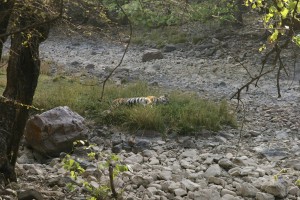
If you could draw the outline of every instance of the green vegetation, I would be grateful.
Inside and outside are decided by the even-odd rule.
[[[70,172],[70,176],[73,180],[77,181],[77,184],[72,183],[68,183],[67,186],[70,191],[75,191],[76,187],[83,186],[89,193],[88,200],[107,199],[112,199],[112,196],[118,196],[118,194],[115,190],[114,185],[112,186],[111,184],[115,178],[121,174],[121,173],[129,170],[128,166],[120,164],[120,160],[119,157],[113,154],[110,155],[102,153],[92,151],[87,154],[90,160],[96,160],[96,153],[99,161],[97,164],[97,171],[102,175],[98,178],[97,183],[93,184],[90,180],[88,180],[89,177],[83,175],[85,170],[72,156],[68,155],[62,160],[63,168],[69,172]],[[105,179],[105,171],[109,171],[109,179]],[[91,145],[85,148],[93,151],[93,146]],[[80,182],[78,179],[79,175],[81,177]],[[76,141],[79,142],[81,141]]]
[[[146,27],[155,28],[163,26],[180,25],[188,22],[195,21],[199,21],[204,22],[215,17],[223,21],[228,20],[234,21],[233,13],[233,8],[232,4],[225,0],[218,0],[202,1],[198,3],[188,3],[187,1],[179,0],[159,0],[155,1],[149,0],[134,0],[130,1],[123,1],[122,6],[123,9],[128,16],[133,25],[141,27]],[[120,20],[124,18],[124,14],[122,13],[120,9],[114,1],[104,0],[103,5],[111,12],[115,13]]]
[[[222,125],[237,126],[234,117],[229,113],[226,102],[216,103],[206,100],[199,99],[195,94],[185,94],[177,92],[173,92],[169,95],[170,101],[169,105],[145,106],[147,107],[137,105],[132,107],[123,106],[113,109],[111,113],[107,114],[103,111],[109,110],[113,99],[121,97],[132,97],[154,95],[158,96],[162,93],[154,88],[150,88],[144,83],[137,83],[124,86],[117,86],[109,84],[106,89],[106,94],[103,102],[98,101],[100,90],[100,86],[88,86],[80,83],[77,79],[68,77],[61,76],[53,78],[41,75],[34,99],[34,105],[39,108],[48,109],[58,106],[66,105],[88,118],[100,123],[117,125],[127,129],[142,129],[164,131],[171,128],[177,130],[181,133],[187,133],[196,131],[202,128],[215,131],[219,130]],[[0,83],[3,77],[0,76]],[[1,87],[0,90],[5,89]]]
[[[137,105],[131,107],[122,105],[111,110],[112,101],[117,98],[148,96],[152,95],[159,96],[165,94],[162,90],[154,87],[150,87],[145,83],[140,82],[117,86],[113,84],[108,84],[106,88],[105,95],[103,101],[99,103],[100,87],[95,80],[85,81],[79,78],[61,75],[54,77],[44,75],[40,75],[39,82],[34,99],[34,106],[41,109],[47,110],[58,106],[62,106],[66,105],[83,116],[100,124],[113,125],[119,126],[125,129],[134,130],[155,130],[163,133],[170,129],[175,130],[179,133],[186,134],[204,129],[215,131],[219,130],[223,125],[236,126],[235,117],[231,114],[225,101],[217,103],[207,100],[200,99],[196,94],[179,92],[174,91],[168,94],[170,103],[166,105],[147,106]],[[5,73],[1,72],[4,75],[0,75],[0,84],[5,80]],[[4,91],[4,83],[0,87],[0,92]]]

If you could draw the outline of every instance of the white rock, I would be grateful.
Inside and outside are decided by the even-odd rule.
[[[208,178],[208,183],[213,183],[219,185],[220,185],[224,188],[226,184],[226,181],[220,178],[214,177],[213,178],[212,176]]]
[[[174,190],[175,195],[178,196],[183,196],[187,194],[187,191],[181,188],[178,188]]]
[[[160,179],[165,180],[171,180],[172,178],[172,172],[170,171],[163,171],[159,173],[158,176]]]
[[[220,166],[218,164],[214,164],[210,166],[203,175],[207,178],[213,176],[220,176],[221,174],[221,170],[222,170]]]
[[[146,190],[146,194],[150,197],[151,197],[156,194],[157,190],[157,188],[153,187],[148,187]]]
[[[125,163],[128,164],[132,164],[139,163],[139,164],[143,162],[143,156],[142,156],[138,154],[134,154],[124,160]]]
[[[295,186],[293,186],[289,188],[288,193],[289,194],[291,195],[300,197],[300,191],[299,187]]]
[[[194,194],[194,200],[219,200],[221,199],[220,194],[218,191],[210,189],[202,189],[198,191],[195,191]]]
[[[139,186],[140,185],[146,186],[150,184],[153,180],[153,178],[149,176],[143,177],[145,176],[138,175],[134,175],[133,177],[132,175],[131,181],[135,184]]]
[[[259,192],[256,194],[256,200],[275,200],[275,197],[272,195],[267,193]]]
[[[239,197],[235,197],[235,196],[228,194],[224,194],[226,195],[222,196],[221,200],[239,200],[240,198]]]
[[[181,188],[181,184],[178,182],[172,182],[168,188],[171,192],[174,192],[176,189]]]
[[[262,189],[266,192],[275,196],[275,197],[284,198],[287,196],[287,186],[285,184],[278,182],[280,181],[273,182],[275,181],[270,181],[268,182],[262,186]]]
[[[185,168],[186,169],[193,169],[196,167],[194,165],[190,164],[191,163],[186,160],[181,160],[180,163],[181,167]]]
[[[142,152],[142,156],[151,158],[152,157],[157,157],[158,156],[156,152],[153,150],[145,150]]]
[[[197,150],[195,149],[188,149],[184,151],[180,156],[182,158],[184,158],[189,157],[194,158],[198,157],[199,154]]]
[[[255,197],[257,192],[259,192],[259,190],[251,184],[249,183],[243,183],[238,185],[237,186],[237,194],[242,196],[245,197]]]
[[[190,191],[194,191],[198,189],[199,187],[200,189],[200,185],[191,181],[187,179],[183,179],[181,182],[181,184],[183,184],[187,190],[188,189]]]
[[[149,159],[151,160],[150,161],[149,164],[152,165],[156,165],[160,164],[160,162],[157,158],[153,157]]]
[[[221,193],[221,196],[227,195],[228,194],[232,196],[237,196],[237,194],[233,191],[226,189],[222,189],[220,195]]]

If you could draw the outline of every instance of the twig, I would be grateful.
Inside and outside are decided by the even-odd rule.
[[[114,183],[113,179],[114,181],[113,172],[113,168],[114,170],[112,163],[110,163],[109,166],[109,171],[110,185],[112,193],[112,197],[116,199],[118,198],[118,194],[115,189]]]
[[[115,0],[115,1],[117,5],[128,21],[129,23],[130,31],[129,40],[127,44],[123,54],[121,58],[121,59],[117,65],[109,74],[105,79],[102,84],[102,88],[101,95],[99,101],[101,102],[103,99],[105,87],[106,83],[113,74],[117,68],[121,65],[126,54],[128,50],[129,46],[131,42],[132,32],[132,26],[131,21],[130,21],[128,16],[121,6],[119,5],[118,0]]]
[[[241,125],[239,132],[238,148],[236,153],[236,157],[238,156],[238,152],[239,152],[241,147],[242,135],[244,134],[242,134],[245,122],[246,117],[246,113],[245,106],[242,100],[240,98],[238,101],[238,105],[240,101],[242,104],[242,109],[243,113]]]

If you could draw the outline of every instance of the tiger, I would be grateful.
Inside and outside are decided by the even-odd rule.
[[[131,106],[136,105],[140,105],[138,104],[145,106],[150,105],[151,107],[154,105],[161,104],[165,104],[169,103],[169,99],[168,99],[167,95],[163,95],[159,97],[153,96],[142,97],[126,98],[120,98],[113,100],[110,109],[103,111],[103,114],[106,115],[111,114],[113,110],[122,105]]]
[[[169,103],[169,101],[167,95],[163,95],[159,97],[153,96],[142,97],[126,98],[120,98],[116,99],[111,103],[115,106],[113,107],[117,107],[120,105],[127,105],[129,106],[136,105],[140,104],[144,106],[150,105],[165,104]]]

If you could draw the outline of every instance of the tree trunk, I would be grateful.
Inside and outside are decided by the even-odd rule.
[[[39,47],[40,43],[46,39],[50,28],[48,24],[44,24],[44,25],[27,30],[23,32],[12,35],[11,40],[11,48],[7,71],[7,84],[3,94],[4,98],[0,99],[0,127],[3,127],[0,130],[0,171],[4,176],[4,180],[7,184],[8,181],[16,181],[16,176],[14,170],[18,152],[20,141],[23,135],[23,131],[28,117],[29,108],[32,103],[33,97],[37,84],[40,70]],[[18,22],[20,28],[25,27],[36,22],[36,17],[33,12],[28,12],[23,8],[21,9],[24,15],[19,15]]]
[[[12,12],[12,9],[14,5],[15,0],[0,0],[0,35],[4,34],[6,33],[9,22],[10,16]],[[0,37],[0,60],[1,62],[3,48],[3,44],[6,40],[7,38],[6,36],[4,37]]]
[[[244,0],[235,0],[236,10],[235,14],[235,18],[237,23],[235,24],[238,26],[242,26],[243,24],[243,4]]]

